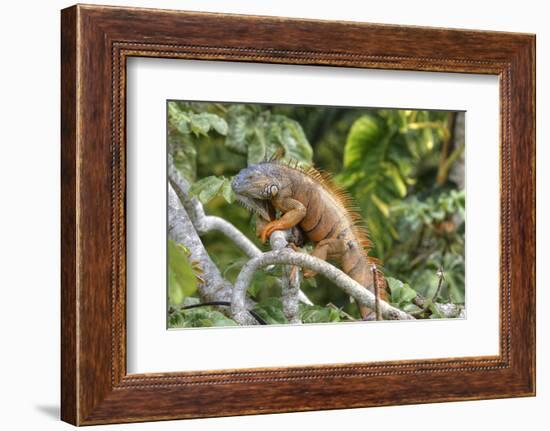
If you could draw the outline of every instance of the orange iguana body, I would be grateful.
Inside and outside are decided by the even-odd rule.
[[[311,255],[324,260],[329,259],[338,262],[345,273],[370,290],[374,291],[371,261],[367,254],[367,250],[370,244],[365,227],[359,226],[360,216],[351,207],[351,200],[347,194],[335,185],[329,177],[312,168],[303,169],[285,164],[279,161],[268,161],[242,169],[231,184],[238,200],[257,213],[264,220],[260,233],[261,241],[265,242],[274,231],[288,229],[298,226],[305,235],[315,246]],[[372,318],[371,310],[360,307],[361,317]],[[303,276],[311,277],[316,274],[306,269]],[[274,219],[274,208],[282,214],[279,219]],[[385,299],[385,290],[381,288],[381,299]],[[386,284],[382,277],[377,277],[380,284]]]

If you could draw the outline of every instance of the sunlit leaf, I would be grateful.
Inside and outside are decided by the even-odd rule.
[[[225,200],[229,203],[233,203],[235,199],[235,195],[233,190],[231,186],[231,181],[227,179],[223,182],[222,189],[222,194]]]
[[[344,167],[351,167],[358,166],[365,162],[366,157],[371,157],[371,151],[378,155],[380,151],[375,148],[380,145],[384,132],[383,127],[377,119],[373,116],[365,115],[355,121],[349,133],[346,144],[344,154]]]
[[[225,145],[233,150],[243,154],[247,154],[247,118],[244,116],[237,116],[231,120],[228,130],[227,136],[225,140]]]
[[[198,181],[191,186],[191,194],[197,196],[203,204],[208,203],[213,197],[217,195],[224,183],[226,179],[214,176],[209,176]]]
[[[261,129],[254,129],[254,139],[251,139],[248,144],[247,153],[247,161],[249,165],[259,163],[265,159],[267,155],[267,148],[264,133]]]
[[[301,311],[300,316],[303,323],[324,323],[337,322],[341,321],[339,311],[333,308],[318,306],[304,306]]]
[[[170,319],[170,326],[175,328],[196,327],[216,327],[237,326],[237,323],[220,312],[209,306],[205,306],[186,310],[182,310],[174,314]]]
[[[313,154],[313,151],[305,135],[301,126],[295,121],[287,118],[281,119],[279,115],[277,119],[282,125],[282,132],[281,143],[285,151],[285,157],[298,161],[307,163],[311,163]]]
[[[228,126],[226,121],[222,118],[216,115],[212,115],[210,118],[210,123],[212,127],[218,133],[225,136],[228,132]]]
[[[168,286],[170,303],[176,305],[181,303],[185,297],[189,296],[195,293],[197,288],[197,280],[195,276],[191,265],[189,261],[189,252],[183,247],[171,240],[168,240]]]
[[[387,204],[382,201],[378,197],[375,193],[371,193],[371,198],[373,202],[380,211],[387,217],[389,216],[389,208]]]
[[[192,133],[196,135],[207,135],[212,128],[219,133],[223,135],[227,134],[228,128],[227,124],[224,119],[214,114],[203,112],[204,113],[195,114],[193,113],[189,114],[190,121],[189,122],[189,127]]]

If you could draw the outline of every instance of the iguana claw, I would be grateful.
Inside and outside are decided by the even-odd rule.
[[[264,243],[268,240],[273,232],[277,230],[281,229],[278,222],[277,221],[273,221],[269,223],[262,229],[260,236],[261,242]]]

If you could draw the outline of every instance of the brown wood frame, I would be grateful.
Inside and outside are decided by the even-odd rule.
[[[340,22],[78,5],[62,11],[61,43],[62,51],[62,150],[62,323],[61,418],[77,425],[329,409],[535,395],[535,35]],[[337,66],[363,68],[492,74],[500,76],[501,166],[500,355],[493,357],[474,357],[302,367],[127,375],[125,360],[125,64],[129,56]]]

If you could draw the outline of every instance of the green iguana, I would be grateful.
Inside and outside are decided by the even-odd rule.
[[[339,263],[346,274],[370,290],[374,290],[371,265],[373,261],[366,255],[370,244],[365,227],[359,225],[361,219],[358,213],[352,209],[350,197],[341,189],[335,185],[329,176],[312,168],[301,168],[276,160],[270,160],[243,169],[233,178],[232,185],[237,200],[259,216],[258,232],[262,242],[266,241],[274,231],[298,227],[315,246],[311,255],[323,260],[330,259]],[[368,308],[360,307],[360,312],[363,319],[372,319],[374,313]],[[304,270],[304,277],[312,277],[316,274],[310,270]],[[385,286],[385,281],[381,275],[377,284]],[[380,288],[381,299],[386,299],[384,288]],[[281,213],[280,219],[275,219],[275,209]]]

